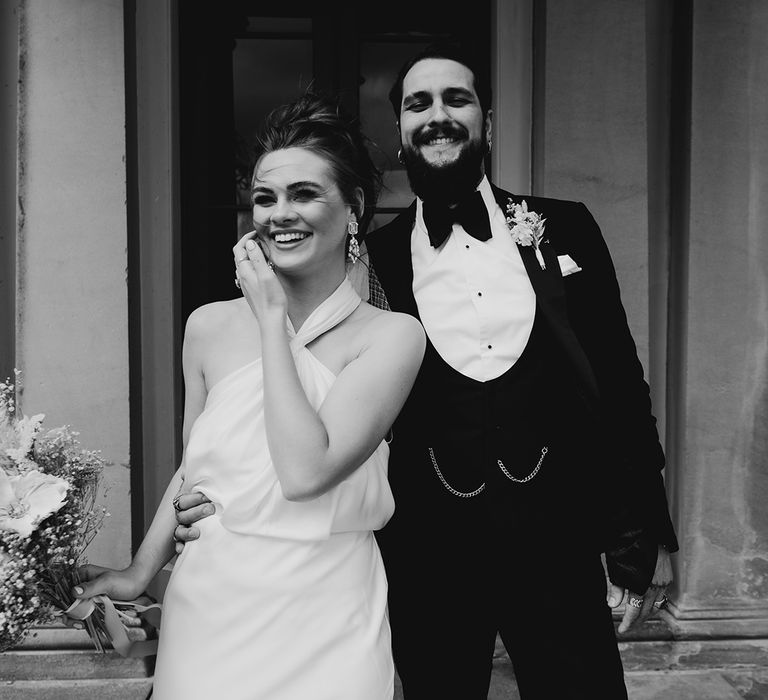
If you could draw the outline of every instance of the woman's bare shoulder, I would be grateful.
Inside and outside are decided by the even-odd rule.
[[[373,345],[383,345],[397,349],[404,350],[409,349],[416,353],[423,352],[426,339],[425,331],[420,321],[407,313],[383,310],[372,306],[364,302],[365,323],[364,332],[368,341],[366,344],[369,348]]]
[[[241,318],[247,303],[243,298],[223,301],[217,301],[202,305],[190,313],[185,325],[185,342],[198,341],[213,337],[218,337]]]

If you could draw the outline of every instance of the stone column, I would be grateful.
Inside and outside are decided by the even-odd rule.
[[[755,636],[768,634],[768,357],[768,92],[765,85],[768,72],[768,5],[761,0],[736,0],[726,3],[709,0],[695,0],[692,13],[691,134],[689,228],[673,234],[687,236],[687,279],[679,318],[685,340],[680,349],[683,372],[678,410],[680,451],[675,469],[674,498],[681,541],[675,614],[680,634]]]
[[[126,203],[123,4],[120,0],[67,0],[60,2],[22,2],[19,21],[20,53],[18,120],[19,165],[18,184],[16,324],[16,364],[23,372],[24,386],[22,408],[27,414],[46,413],[45,427],[69,424],[78,431],[84,448],[100,450],[112,464],[106,469],[107,507],[111,514],[88,553],[91,561],[121,567],[130,561],[129,428]]]

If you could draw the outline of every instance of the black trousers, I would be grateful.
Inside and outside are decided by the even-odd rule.
[[[548,533],[535,522],[517,525],[510,531],[489,519],[482,495],[471,504],[461,502],[462,517],[441,521],[438,528],[426,517],[421,523],[393,520],[379,536],[389,581],[389,608],[395,662],[406,700],[485,700],[488,694],[495,641],[499,633],[512,662],[522,700],[626,700],[627,696],[611,613],[606,603],[606,581],[600,555],[581,546],[575,533]]]

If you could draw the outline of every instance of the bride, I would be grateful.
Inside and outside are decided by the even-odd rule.
[[[394,674],[386,606],[387,580],[372,531],[383,527],[395,509],[387,478],[388,448],[384,438],[410,391],[424,354],[425,338],[420,323],[410,316],[378,309],[360,300],[346,273],[358,256],[360,239],[371,217],[380,179],[359,131],[332,100],[308,95],[268,115],[259,140],[262,150],[252,180],[253,230],[233,248],[240,299],[203,305],[188,317],[183,348],[185,395],[182,462],[132,563],[122,571],[86,566],[78,598],[104,594],[117,599],[136,598],[174,554],[174,496],[181,491],[204,493],[216,514],[200,522],[200,537],[177,558],[164,598],[153,694],[154,700],[225,698],[229,700],[386,700],[393,698]]]

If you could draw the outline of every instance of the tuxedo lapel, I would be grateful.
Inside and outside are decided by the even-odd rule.
[[[590,364],[573,330],[568,318],[565,291],[556,252],[551,244],[546,242],[546,230],[540,249],[546,266],[543,270],[532,246],[517,245],[535,293],[538,305],[550,329],[571,362],[576,374],[577,383],[586,401],[592,406],[596,405],[598,398],[597,382]],[[509,198],[519,204],[523,199],[492,186],[496,201],[505,213]],[[540,212],[541,216],[546,218],[546,212]]]

